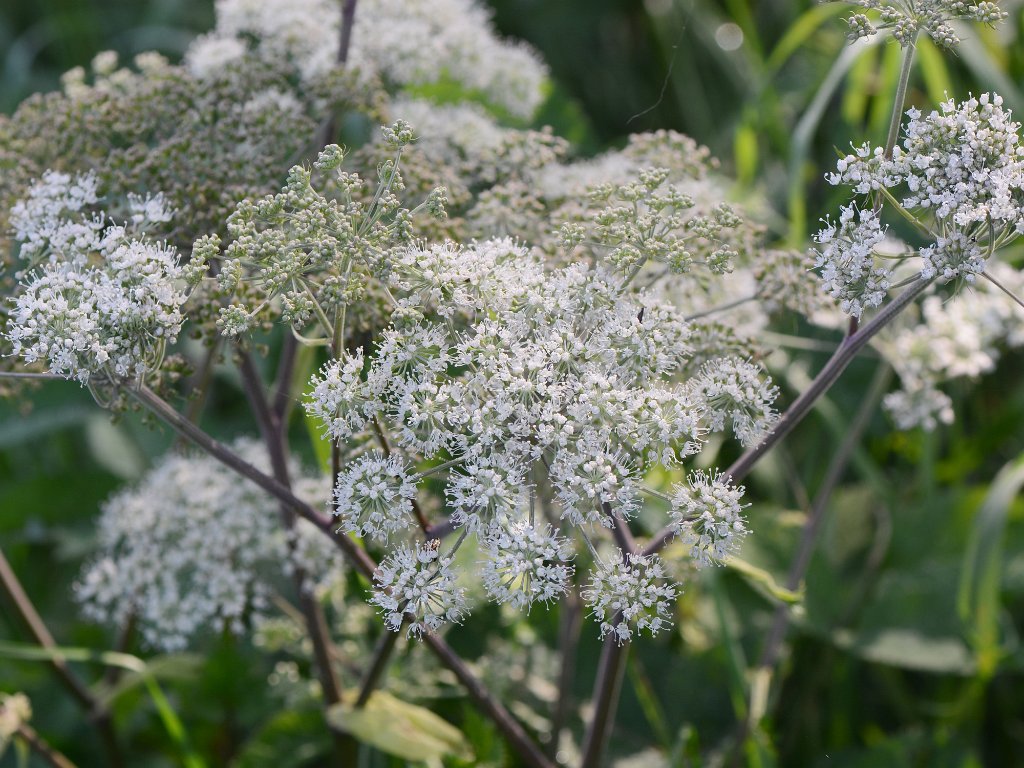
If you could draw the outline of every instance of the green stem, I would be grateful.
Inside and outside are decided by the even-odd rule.
[[[916,41],[918,32],[915,30],[914,36],[905,47],[899,79],[884,153],[885,159],[891,159],[898,139],[908,88],[910,76],[913,66],[913,62],[916,51]]]

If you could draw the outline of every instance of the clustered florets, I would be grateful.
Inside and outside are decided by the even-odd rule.
[[[742,516],[744,487],[732,485],[728,477],[713,472],[697,471],[690,475],[686,484],[677,484],[672,495],[670,514],[673,526],[683,542],[691,547],[690,554],[697,565],[702,567],[715,563],[721,563],[735,550],[746,533],[745,521]]]
[[[493,523],[482,540],[481,548],[485,558],[481,563],[481,574],[484,587],[491,598],[499,603],[507,603],[518,609],[528,609],[538,601],[546,603],[561,598],[567,591],[573,571],[570,561],[573,556],[571,542],[555,533],[549,525],[537,526],[525,520],[507,519]]]
[[[960,41],[949,22],[958,19],[971,20],[991,25],[1005,18],[1008,14],[992,2],[966,2],[962,0],[896,0],[890,3],[879,0],[847,0],[851,3],[877,13],[879,20],[877,27],[867,15],[860,13],[854,14],[848,18],[851,40],[874,35],[881,29],[891,30],[894,38],[903,46],[913,45],[919,33],[927,34],[939,48],[954,48]]]
[[[275,578],[291,575],[298,566],[309,575],[304,589],[314,591],[344,577],[341,554],[320,531],[302,519],[287,533],[279,519],[279,504],[253,484],[239,480],[233,472],[210,457],[169,455],[147,473],[138,486],[118,493],[104,504],[98,527],[101,554],[85,568],[76,586],[76,596],[88,617],[121,625],[133,619],[147,645],[169,651],[182,649],[200,633],[223,628],[239,633],[248,622],[270,613]],[[327,498],[326,482],[302,474],[292,467],[296,490],[312,498]],[[244,459],[264,470],[270,469],[266,454],[258,444],[244,439],[233,446]]]
[[[543,99],[547,70],[534,51],[523,44],[502,41],[495,35],[487,12],[473,0],[439,0],[426,4],[410,0],[365,0],[356,15],[348,61],[365,78],[376,76],[400,88],[420,86],[451,79],[468,93],[482,94],[489,102],[523,119],[532,116]],[[336,5],[328,0],[217,0],[215,31],[196,40],[185,54],[188,67],[198,77],[213,77],[225,66],[252,53],[265,60],[298,65],[299,75],[307,80],[326,74],[335,64],[340,20]]]
[[[624,555],[617,549],[614,555],[606,560],[599,560],[588,585],[582,593],[601,629],[601,637],[610,636],[620,645],[632,639],[634,631],[647,630],[652,636],[670,624],[677,592],[675,586],[667,580],[663,565],[656,555]]]
[[[396,320],[365,365],[361,356],[336,360],[317,377],[306,407],[323,418],[329,433],[345,434],[372,414],[410,457],[441,458],[448,469],[445,488],[450,524],[478,534],[491,556],[483,572],[493,598],[520,606],[532,605],[530,594],[511,599],[505,590],[528,575],[530,582],[541,586],[566,572],[544,564],[559,548],[520,521],[519,513],[533,492],[529,478],[542,477],[549,483],[561,516],[570,526],[613,525],[613,515],[628,519],[641,506],[642,475],[655,464],[675,465],[699,450],[707,431],[730,428],[745,445],[752,443],[769,428],[776,389],[765,383],[762,369],[747,360],[723,359],[707,363],[688,380],[673,380],[687,356],[688,327],[670,308],[625,287],[626,278],[578,263],[551,271],[524,248],[509,240],[493,240],[466,246],[414,247],[393,257],[388,282],[396,297]],[[391,518],[365,513],[409,477],[363,483],[365,458],[340,476],[337,496],[346,528],[379,537]],[[381,591],[375,601],[393,617],[388,624],[395,630],[406,613],[418,628],[434,628],[447,612],[430,609],[429,621],[418,613],[419,602],[404,606]],[[382,591],[417,560],[411,551],[391,559]],[[657,628],[657,621],[640,621],[629,611],[616,636],[625,638],[628,626]],[[442,587],[455,582],[423,575],[436,602]],[[518,552],[510,550],[512,529],[523,535]],[[540,594],[555,595],[561,588],[547,584]],[[528,568],[523,548],[536,551]],[[633,570],[646,568],[645,561],[637,561]]]
[[[177,338],[183,319],[181,307],[187,297],[186,282],[196,283],[200,275],[190,267],[179,267],[174,249],[148,241],[139,230],[149,223],[170,218],[160,198],[129,198],[130,221],[117,225],[92,207],[98,203],[95,178],[48,172],[12,211],[12,225],[22,245],[19,256],[27,262],[22,288],[14,300],[6,333],[14,353],[29,363],[44,361],[51,372],[87,384],[96,376],[111,381],[141,377],[158,368],[166,345]]]
[[[452,557],[440,554],[439,543],[436,539],[414,548],[402,546],[395,550],[379,565],[374,577],[376,589],[369,602],[380,607],[387,629],[398,632],[407,621],[409,636],[421,636],[425,632],[435,632],[447,622],[459,623],[466,610],[464,590],[456,585],[456,574],[452,566]]]
[[[916,109],[908,110],[902,145],[894,148],[891,157],[867,144],[837,162],[837,171],[827,177],[831,184],[849,184],[857,194],[875,197],[879,204],[873,207],[844,206],[838,225],[828,222],[815,238],[821,246],[816,263],[829,294],[840,300],[844,311],[858,318],[864,309],[881,304],[891,282],[892,271],[876,264],[875,255],[887,232],[881,221],[882,196],[913,220],[917,230],[931,241],[916,250],[922,261],[920,276],[924,279],[971,282],[984,270],[990,254],[1024,232],[1024,150],[1019,141],[1020,124],[1012,121],[999,96],[985,94],[958,104],[951,99],[926,116]]]

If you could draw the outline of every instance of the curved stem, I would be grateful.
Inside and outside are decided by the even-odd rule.
[[[0,583],[37,644],[44,649],[51,652],[50,664],[59,679],[72,697],[90,716],[105,750],[108,764],[116,768],[125,765],[109,711],[96,698],[85,683],[75,674],[59,651],[56,641],[28,596],[5,556],[0,549]]]
[[[293,565],[293,577],[298,595],[299,604],[312,645],[318,674],[325,701],[329,705],[341,702],[341,687],[332,660],[334,653],[322,607],[307,587],[307,573],[301,565],[296,561]],[[291,487],[284,437],[281,425],[266,398],[260,376],[252,357],[248,351],[239,350],[241,358],[239,368],[244,389],[257,420],[271,463],[274,478],[286,488]],[[281,521],[285,529],[290,532],[295,528],[296,514],[288,504],[282,503],[280,510]]]
[[[365,675],[355,704],[355,708],[361,708],[365,706],[373,692],[379,684],[380,680],[397,643],[401,631],[385,631],[379,639],[374,651],[371,664]]]
[[[498,727],[509,742],[527,763],[534,768],[555,768],[555,764],[543,753],[522,727],[469,669],[465,662],[438,636],[432,633],[424,633],[423,641],[455,675],[477,705]]]

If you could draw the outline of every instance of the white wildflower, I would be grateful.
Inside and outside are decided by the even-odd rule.
[[[320,530],[300,519],[290,537],[281,523],[279,502],[210,457],[169,455],[152,468],[136,487],[122,491],[105,502],[99,524],[100,556],[85,568],[76,586],[76,596],[88,618],[120,626],[133,617],[147,646],[168,651],[184,649],[197,635],[223,627],[238,634],[255,617],[267,614],[274,581],[298,568],[316,576],[315,585],[342,578],[342,559],[338,549],[318,546],[315,542],[325,538]],[[239,441],[233,448],[246,460],[267,472],[270,466],[263,448],[253,441]],[[302,478],[298,467],[292,467],[292,474],[307,493],[326,499],[327,491],[322,481]]]
[[[325,434],[341,443],[364,428],[378,408],[361,376],[364,365],[362,349],[354,353],[332,360],[311,380],[312,390],[304,402],[305,410],[324,425]]]
[[[486,559],[481,564],[481,578],[488,595],[498,603],[508,603],[517,608],[527,610],[538,601],[548,602],[559,599],[567,590],[573,570],[569,563],[573,555],[570,542],[554,533],[550,526],[535,526],[523,520],[507,520],[492,525],[480,543]]]
[[[453,558],[439,554],[438,539],[414,548],[401,546],[382,561],[374,575],[376,588],[369,602],[378,606],[384,617],[385,625],[390,631],[398,632],[405,621],[409,620],[408,635],[421,638],[424,632],[435,632],[448,622],[459,623],[466,611],[464,590],[456,586],[456,577],[451,567]]]
[[[760,367],[748,361],[735,358],[721,358],[706,363],[690,383],[695,394],[706,402],[709,427],[712,431],[723,431],[728,420],[737,439],[747,448],[755,444],[770,430],[777,414],[772,407],[779,389],[769,383]]]
[[[684,543],[691,547],[690,555],[700,567],[722,562],[737,546],[747,531],[742,513],[744,487],[731,484],[729,477],[713,472],[699,470],[690,474],[687,484],[677,484],[673,492],[670,513],[673,527]]]
[[[607,562],[599,561],[592,574],[590,584],[581,592],[593,615],[600,623],[601,637],[611,635],[619,645],[631,641],[634,631],[648,630],[652,636],[671,624],[672,609],[677,595],[676,586],[667,580],[662,563],[656,555],[628,555],[624,561],[621,550],[616,550],[615,555]]]
[[[826,226],[815,235],[815,241],[823,247],[817,252],[816,267],[820,269],[821,278],[829,295],[840,301],[843,312],[859,318],[864,309],[882,304],[890,284],[890,273],[886,269],[876,266],[873,255],[875,248],[885,239],[885,230],[881,225],[877,212],[871,209],[858,209],[851,205],[842,208],[838,225],[825,221]]]
[[[352,532],[384,542],[393,534],[408,528],[414,523],[413,504],[416,494],[416,485],[404,461],[396,455],[385,456],[382,452],[377,451],[358,457],[338,476],[334,494],[335,506],[334,514],[341,519],[343,532]]]

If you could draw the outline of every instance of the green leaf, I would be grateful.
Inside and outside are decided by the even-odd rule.
[[[139,447],[131,438],[123,427],[114,425],[107,414],[96,414],[86,422],[86,439],[93,458],[98,464],[122,480],[134,480],[141,476],[145,468],[146,463]]]
[[[967,645],[957,636],[930,636],[912,628],[892,627],[870,632],[855,633],[845,629],[836,630],[831,637],[836,646],[872,662],[903,668],[927,672],[967,675],[974,673],[975,666]]]
[[[738,181],[742,184],[748,186],[753,183],[756,175],[758,162],[758,141],[757,134],[753,126],[748,123],[738,126],[734,138],[734,155]]]
[[[363,708],[355,709],[352,705],[356,696],[353,691],[346,695],[346,701],[328,708],[327,719],[332,727],[350,734],[360,741],[388,754],[411,761],[428,761],[450,756],[465,760],[473,760],[473,753],[462,732],[426,708],[405,702],[384,691],[375,691]]]
[[[943,55],[926,35],[917,42],[917,54],[921,72],[929,98],[933,103],[937,104],[944,101],[955,93],[950,74]]]
[[[1003,561],[1003,543],[1008,516],[1015,500],[1024,482],[1024,454],[1004,466],[993,482],[974,520],[964,557],[957,597],[957,610],[962,620],[972,628],[971,637],[980,674],[987,679],[993,674],[1001,654],[999,635],[999,617],[1001,609],[1000,592]]]
[[[175,743],[186,768],[205,768],[205,764],[201,757],[192,749],[184,726],[166,697],[148,665],[143,659],[126,653],[106,651],[101,652],[79,647],[64,647],[44,648],[30,645],[0,641],[0,657],[36,661],[53,661],[57,659],[72,661],[98,663],[123,669],[140,675],[158,715],[168,735]]]

